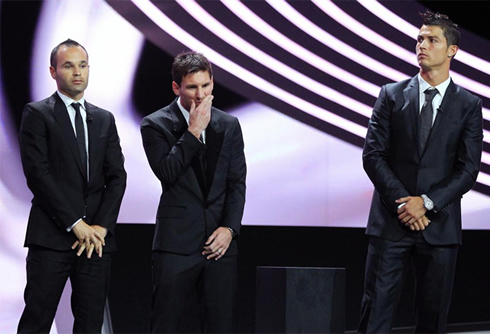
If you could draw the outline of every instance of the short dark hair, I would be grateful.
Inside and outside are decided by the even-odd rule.
[[[57,58],[56,60],[57,53],[59,49],[61,46],[72,47],[81,47],[86,53],[88,58],[88,53],[86,50],[82,45],[75,41],[71,39],[67,39],[59,44],[52,50],[50,58],[50,65],[56,69],[57,63]]]
[[[437,26],[441,28],[445,37],[447,41],[447,46],[454,45],[459,45],[460,36],[460,32],[457,24],[450,20],[448,16],[440,13],[439,12],[435,13],[427,9],[425,13],[420,13],[423,19],[423,25],[432,26]]]
[[[174,81],[180,86],[183,78],[187,75],[202,71],[207,71],[211,77],[213,76],[212,65],[208,60],[203,54],[192,51],[186,51],[188,52],[183,52],[176,56],[172,65],[171,73]]]

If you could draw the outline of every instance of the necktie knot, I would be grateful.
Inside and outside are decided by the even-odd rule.
[[[74,102],[73,101],[72,106],[78,114],[80,111],[80,103],[76,102]]]
[[[427,89],[424,92],[426,100],[426,101],[430,102],[438,92],[438,90],[436,89],[429,89],[431,88]]]

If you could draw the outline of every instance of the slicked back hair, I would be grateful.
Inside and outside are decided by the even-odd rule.
[[[53,49],[51,53],[50,60],[50,65],[54,68],[56,69],[57,64],[57,60],[56,58],[59,48],[63,46],[70,47],[81,47],[86,53],[88,59],[88,53],[84,47],[82,45],[75,41],[71,39],[67,39],[59,44],[55,47]]]
[[[447,46],[454,45],[458,46],[460,38],[460,32],[457,24],[450,20],[448,16],[440,13],[439,12],[435,13],[427,9],[426,12],[420,14],[423,19],[423,25],[430,26],[436,26],[440,27],[447,41]]]
[[[183,52],[176,56],[173,63],[171,73],[174,81],[180,86],[182,81],[185,76],[202,71],[208,72],[211,78],[213,76],[212,65],[208,60],[203,54],[192,51],[186,51],[188,52]]]

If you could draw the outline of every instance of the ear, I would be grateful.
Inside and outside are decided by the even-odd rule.
[[[448,58],[454,58],[454,57],[459,49],[460,48],[456,45],[450,45],[448,49]]]
[[[51,76],[53,79],[56,79],[56,71],[54,67],[52,66],[49,67]]]
[[[176,96],[180,96],[180,87],[174,80],[172,83],[172,88],[174,92],[174,93]]]

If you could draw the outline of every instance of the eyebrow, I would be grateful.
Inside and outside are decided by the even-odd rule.
[[[74,64],[74,62],[70,61],[64,61],[66,62],[62,63],[62,65],[68,64],[72,65],[70,64]],[[86,63],[84,64],[88,64],[88,62],[86,60],[83,60],[79,62],[79,64]]]
[[[193,88],[198,86],[198,84],[189,84],[184,87],[186,88]],[[211,81],[209,81],[205,83],[200,86],[205,86],[211,84]]]
[[[417,39],[424,38],[438,39],[440,40],[441,38],[439,36],[435,35],[430,35],[428,36],[419,34],[417,37]]]

